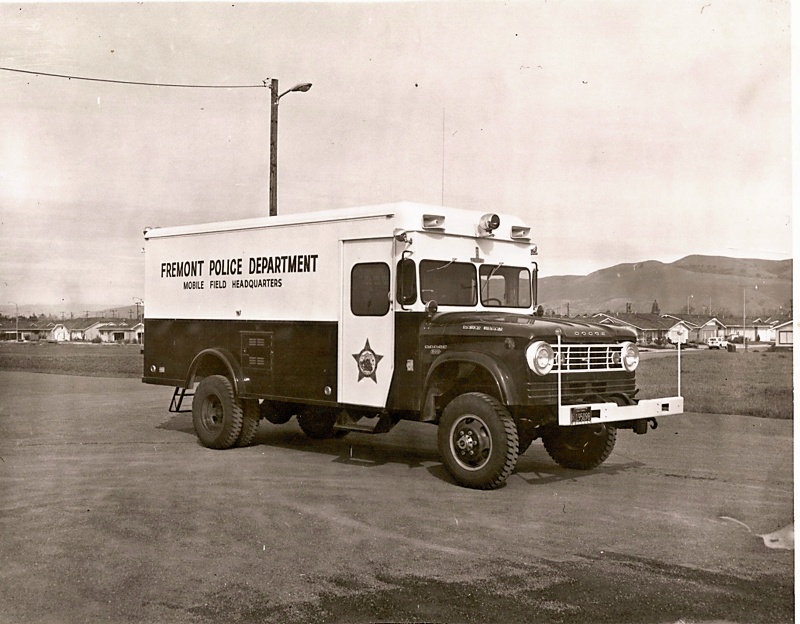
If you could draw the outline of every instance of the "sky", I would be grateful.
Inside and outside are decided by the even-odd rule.
[[[406,200],[517,215],[532,226],[542,276],[587,273],[622,262],[672,261],[694,253],[780,260],[792,257],[790,6],[788,1],[549,0],[517,2],[197,3],[0,4],[0,67],[108,80],[249,88],[172,88],[109,83],[0,71],[0,312],[54,306],[63,310],[130,305],[144,296],[143,228],[256,217],[268,214],[269,96],[264,79],[279,78],[281,91],[304,81],[314,85],[307,93],[289,93],[279,101],[278,211],[287,214]]]

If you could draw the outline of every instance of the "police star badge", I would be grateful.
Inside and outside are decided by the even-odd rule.
[[[371,347],[367,338],[364,348],[358,353],[352,355],[357,362],[358,370],[358,382],[365,378],[370,378],[377,384],[376,372],[378,364],[385,356],[376,354]]]

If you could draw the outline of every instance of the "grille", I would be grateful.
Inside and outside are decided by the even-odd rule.
[[[599,380],[591,380],[581,377],[570,377],[562,380],[562,400],[566,403],[573,401],[581,401],[587,397],[592,397],[598,395],[621,394],[635,394],[635,379],[633,373],[627,373],[623,376]],[[557,380],[549,378],[526,383],[527,397],[529,401],[540,403],[553,403],[557,400],[558,388]]]
[[[621,356],[622,346],[617,344],[601,345],[563,345],[553,345],[556,356],[556,361],[553,372],[557,372],[560,368],[562,373],[581,372],[587,372],[620,371],[624,370]]]

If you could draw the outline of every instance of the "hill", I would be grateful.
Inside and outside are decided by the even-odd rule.
[[[652,261],[616,265],[584,276],[555,276],[541,278],[539,282],[539,302],[547,309],[566,314],[568,305],[570,315],[602,311],[625,312],[629,303],[632,312],[649,313],[655,300],[663,313],[675,313],[686,312],[687,300],[692,312],[700,314],[708,313],[717,316],[741,316],[745,299],[747,316],[776,314],[791,308],[793,260],[776,261],[759,259],[745,259],[711,256],[691,255],[671,263]]]

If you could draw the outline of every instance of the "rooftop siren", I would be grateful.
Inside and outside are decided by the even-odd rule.
[[[480,236],[493,236],[492,232],[500,226],[500,219],[498,215],[494,213],[487,213],[482,216],[478,225],[478,232]]]
[[[443,215],[431,214],[423,214],[423,229],[432,229],[439,230],[444,229],[445,218]]]

